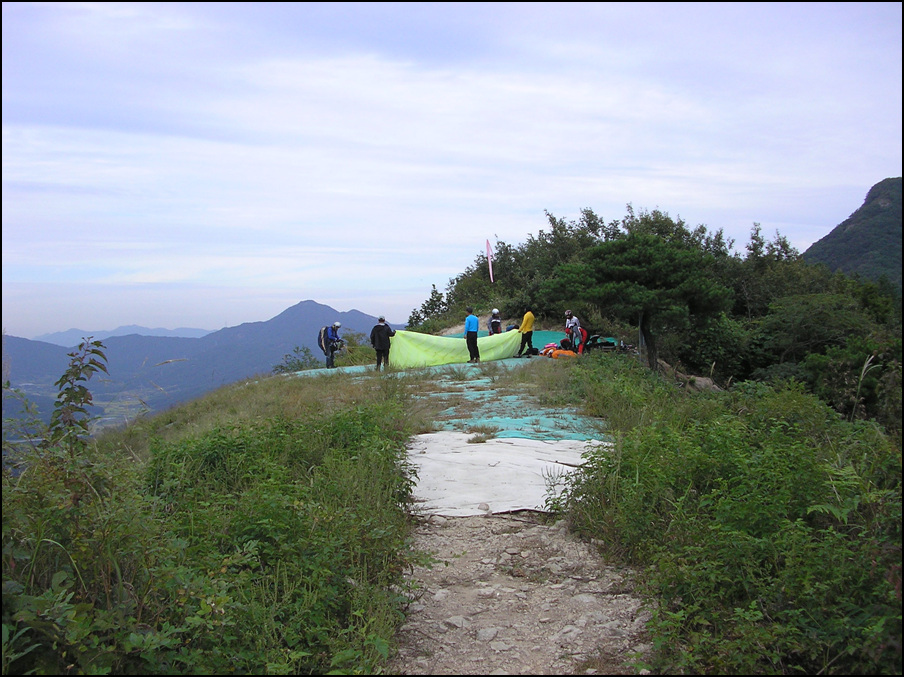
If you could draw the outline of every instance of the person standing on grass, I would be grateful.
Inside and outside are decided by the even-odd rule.
[[[476,315],[474,315],[472,306],[468,306],[466,310],[468,314],[465,321],[465,336],[467,343],[470,358],[468,363],[480,363],[480,357],[477,342],[477,335],[479,327],[479,321]]]
[[[535,319],[530,307],[527,307],[518,331],[522,334],[520,347],[516,357],[522,357],[526,346],[528,348],[527,357],[531,357],[531,351],[533,350],[532,339],[533,328]]]
[[[391,337],[395,335],[395,331],[386,323],[384,315],[378,318],[378,324],[373,327],[370,336],[370,341],[376,353],[376,371],[381,371],[381,364],[389,365],[389,355],[391,344]]]

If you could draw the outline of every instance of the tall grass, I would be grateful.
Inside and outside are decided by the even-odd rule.
[[[579,532],[603,541],[611,554],[644,567],[645,591],[655,602],[650,629],[654,638],[654,671],[717,674],[901,674],[901,452],[876,424],[847,422],[794,383],[780,389],[747,382],[726,393],[688,394],[618,356],[599,356],[571,366],[570,392],[594,414],[606,417],[617,440],[613,451],[600,450],[588,456],[584,471],[571,477],[564,502],[571,522]]]
[[[413,478],[405,461],[405,440],[424,423],[403,379],[374,377],[345,378],[340,375],[292,379],[277,377],[242,383],[97,439],[74,458],[63,448],[41,448],[25,458],[23,474],[3,473],[3,673],[320,674],[327,671],[374,672],[387,657],[405,602],[402,573],[409,565],[407,506]]]

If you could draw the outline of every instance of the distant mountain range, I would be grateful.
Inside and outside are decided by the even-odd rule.
[[[824,237],[815,243],[803,253],[803,259],[811,263],[823,263],[834,271],[841,271],[849,275],[857,274],[868,280],[878,281],[883,274],[900,291],[902,287],[902,177],[884,179],[870,189],[862,206]]]
[[[107,423],[128,421],[142,411],[158,412],[176,404],[193,399],[224,385],[256,375],[267,374],[297,347],[309,347],[317,357],[322,355],[316,340],[320,328],[339,320],[342,324],[341,333],[359,332],[368,336],[378,319],[356,310],[342,312],[306,299],[267,321],[248,323],[208,333],[198,338],[136,335],[113,336],[103,339],[109,374],[97,373],[87,385],[93,395],[96,408],[94,412]],[[81,336],[68,346],[4,335],[3,340],[4,378],[24,392],[37,407],[43,419],[48,421],[57,393],[54,384],[66,369],[69,361],[68,355],[81,340]],[[4,396],[3,417],[15,417],[21,413],[17,404]]]
[[[118,336],[136,335],[162,337],[199,338],[211,333],[213,331],[193,328],[179,328],[172,330],[161,328],[151,328],[135,325],[125,325],[112,330],[94,331],[90,332],[75,328],[62,332],[49,333],[35,337],[34,341],[41,341],[65,347],[74,347],[80,344],[83,338],[90,336],[95,340],[104,340],[111,337]]]

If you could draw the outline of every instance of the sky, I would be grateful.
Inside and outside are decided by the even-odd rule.
[[[400,325],[427,299],[434,284],[440,291],[498,240],[516,246],[549,227],[545,212],[571,221],[590,208],[607,222],[625,217],[627,204],[723,232],[741,252],[757,222],[768,239],[780,233],[801,253],[859,208],[872,185],[902,173],[902,3],[600,4],[41,3],[2,3],[2,321],[5,334],[27,338],[72,328],[98,332],[126,325],[215,329],[269,319],[302,300],[312,299],[341,311],[356,309]]]

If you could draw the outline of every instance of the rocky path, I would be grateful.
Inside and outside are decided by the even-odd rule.
[[[644,625],[649,614],[641,608],[641,600],[633,591],[632,571],[604,562],[595,546],[573,536],[563,521],[555,522],[538,511],[490,512],[500,486],[486,488],[488,499],[478,507],[483,513],[466,512],[431,514],[424,499],[414,536],[414,547],[433,556],[433,565],[415,568],[408,576],[415,592],[397,639],[399,650],[386,669],[392,674],[431,675],[502,674],[521,675],[564,674],[634,674],[628,661],[649,651]],[[521,385],[517,390],[517,407],[510,403],[511,394],[498,378],[500,366],[472,368],[464,377],[459,371],[436,375],[431,395],[443,404],[436,423],[448,430],[471,432],[492,421],[499,436],[526,434],[563,450],[575,439],[574,428],[589,430],[591,423],[542,406]],[[436,481],[457,482],[449,494],[461,493],[470,476],[478,486],[487,476],[488,447],[475,443],[473,454],[457,451],[476,462],[469,474],[452,478],[447,469],[422,467],[417,484],[435,489]],[[424,478],[426,472],[439,473],[441,477]]]
[[[482,674],[536,675],[547,674],[634,674],[626,664],[633,655],[647,652],[644,626],[648,616],[632,591],[631,571],[605,564],[592,545],[581,542],[569,533],[564,522],[545,524],[537,513],[524,512],[516,514],[450,518],[434,516],[424,518],[416,532],[416,547],[435,554],[436,562],[429,568],[416,568],[411,575],[418,591],[398,636],[400,651],[388,667],[390,674],[451,675]]]

